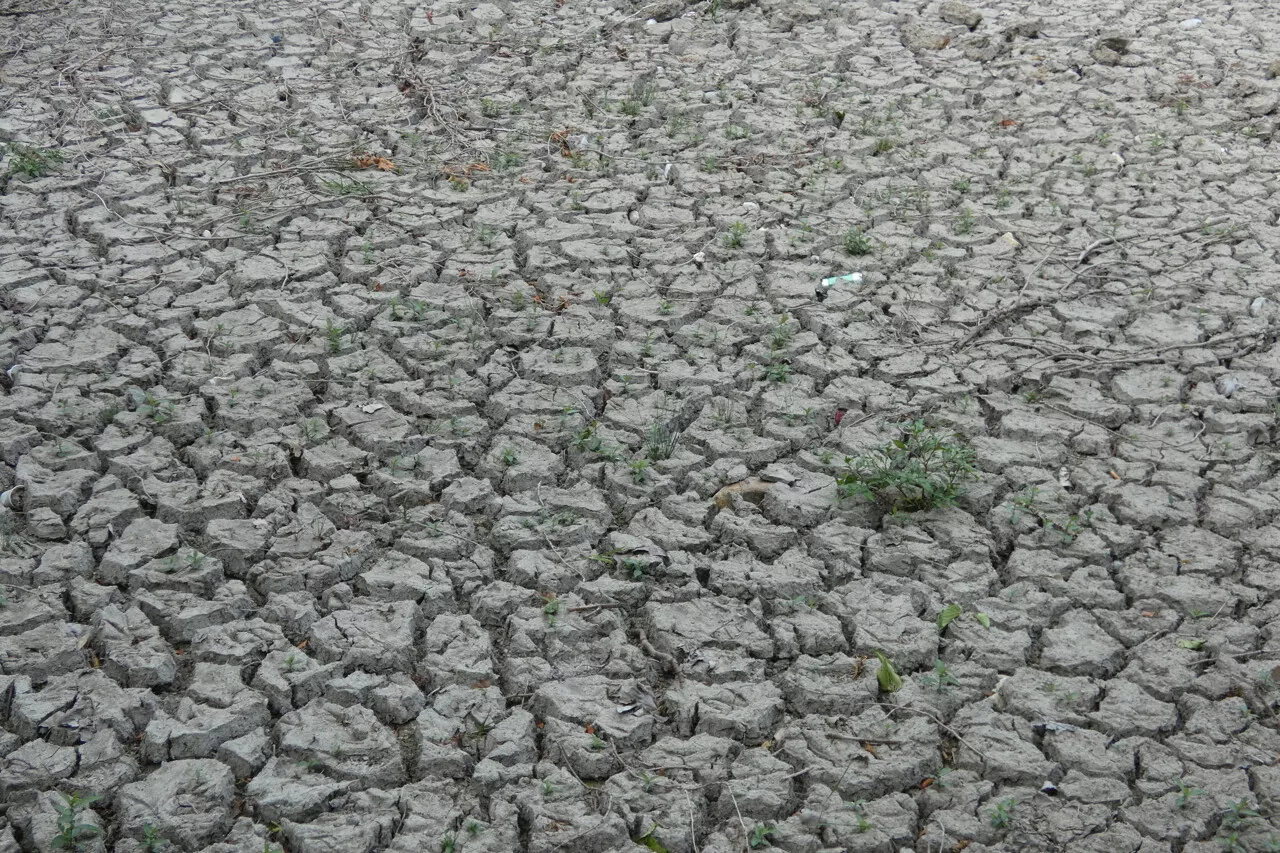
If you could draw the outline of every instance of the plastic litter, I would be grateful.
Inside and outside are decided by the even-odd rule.
[[[1260,296],[1251,301],[1249,308],[1249,312],[1251,316],[1256,317],[1260,316],[1263,312],[1267,305],[1267,299]]]
[[[1050,732],[1068,732],[1079,731],[1078,727],[1068,724],[1056,721],[1047,720],[1042,722],[1032,722],[1033,727],[1041,727]]]
[[[830,287],[839,282],[849,282],[857,285],[863,281],[863,273],[859,272],[855,272],[839,276],[823,278],[820,284],[824,287]]]
[[[816,298],[820,302],[826,298],[830,288],[842,282],[846,282],[856,285],[862,283],[864,276],[862,272],[855,272],[837,276],[829,277],[821,279],[820,286],[816,289],[815,294]]]
[[[22,486],[15,486],[0,493],[0,507],[18,510],[22,508]]]

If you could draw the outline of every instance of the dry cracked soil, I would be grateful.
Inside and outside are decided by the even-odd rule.
[[[1192,853],[1280,851],[1280,290],[1277,159],[1280,13],[1268,0],[893,1],[889,0],[434,0],[2,0],[0,39],[0,851],[735,853],[739,851]],[[887,447],[900,481],[924,460],[962,474],[959,492],[896,507],[853,475]]]

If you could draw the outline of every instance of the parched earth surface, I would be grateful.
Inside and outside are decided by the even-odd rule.
[[[1277,119],[1280,11],[1264,0],[912,3],[813,0],[404,2],[8,0],[0,13],[0,383],[0,754],[0,851],[671,851],[1069,851],[1280,851],[1280,464]],[[837,489],[848,459],[886,445],[916,419],[973,452],[978,475],[954,506],[900,513]]]

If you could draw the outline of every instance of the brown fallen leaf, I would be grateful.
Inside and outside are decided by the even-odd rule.
[[[717,507],[723,509],[728,507],[731,502],[732,495],[738,494],[755,504],[761,503],[766,492],[776,484],[757,477],[750,477],[745,480],[722,487],[712,498]]]
[[[384,157],[366,153],[358,154],[352,159],[356,168],[365,169],[373,167],[383,171],[395,171],[397,167],[394,162]]]

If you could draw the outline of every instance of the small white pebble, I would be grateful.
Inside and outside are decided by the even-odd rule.
[[[1202,20],[1198,18],[1191,18],[1181,22],[1180,26],[1185,29],[1193,29],[1201,25]]]
[[[1257,317],[1261,315],[1267,306],[1267,302],[1266,298],[1260,296],[1251,301],[1249,308],[1249,314],[1254,317]]]
[[[693,255],[692,259],[695,263],[700,265],[705,262],[706,257],[705,252],[700,251]]]

